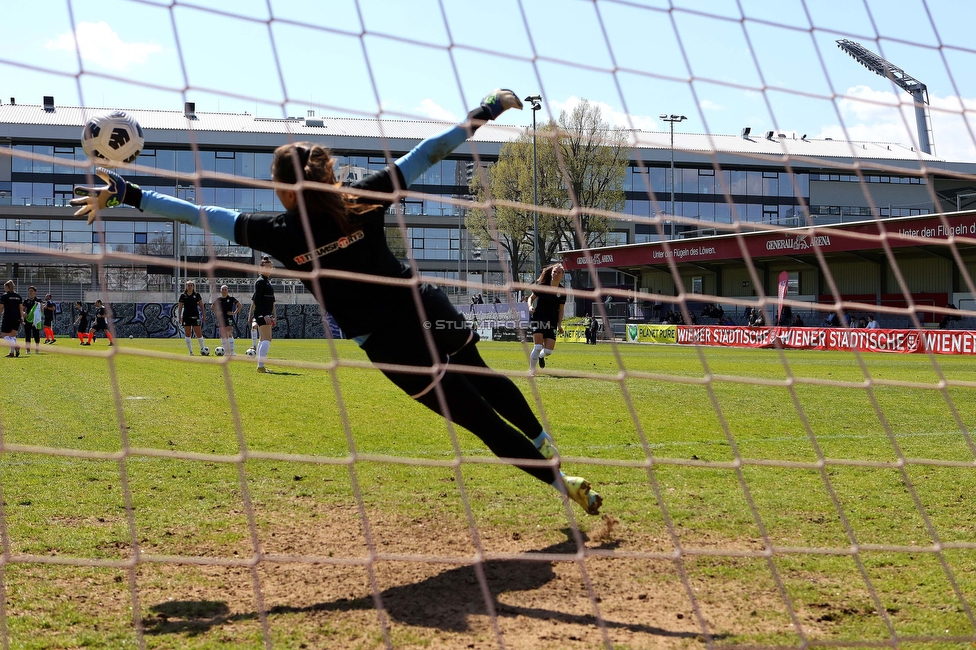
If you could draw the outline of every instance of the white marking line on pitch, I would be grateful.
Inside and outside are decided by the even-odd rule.
[[[809,437],[804,434],[798,434],[793,437],[782,436],[767,438],[746,438],[734,436],[736,443],[741,444],[745,443],[756,444],[775,442],[784,442],[809,441]],[[825,434],[813,436],[817,440],[866,439],[876,439],[887,440],[887,435],[879,433],[875,435],[857,434]],[[661,448],[671,446],[680,446],[710,444],[727,444],[727,440],[721,439],[712,440],[674,441],[662,443],[649,443],[648,446],[654,448]],[[914,433],[894,433],[893,436],[897,439],[933,437],[942,437],[962,436],[961,432],[918,432]],[[626,445],[586,446],[585,449],[614,449],[638,446],[633,444]]]
[[[774,442],[787,442],[808,441],[807,436],[798,433],[796,437],[752,438],[735,437],[736,444],[758,444]],[[727,445],[727,441],[723,439],[713,440],[679,441],[660,443],[648,443],[650,448],[658,449],[675,446]],[[876,435],[852,434],[817,435],[816,440],[865,439],[878,439],[886,442],[887,436],[882,433]],[[896,439],[931,437],[938,437],[963,436],[958,432],[921,432],[893,434]],[[585,445],[573,448],[580,451],[597,450],[618,450],[639,448],[640,444],[634,443],[613,445]],[[416,450],[409,454],[414,457],[433,457],[452,458],[454,454],[448,454],[438,451]],[[460,450],[463,456],[490,456],[484,448]],[[395,456],[399,450],[392,449],[378,452]],[[580,455],[576,452],[570,455]]]

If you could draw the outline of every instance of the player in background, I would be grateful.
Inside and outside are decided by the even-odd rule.
[[[85,340],[89,330],[89,319],[88,314],[81,301],[76,301],[75,306],[78,311],[78,315],[74,322],[74,326],[76,327],[77,335],[81,345],[90,345],[90,343]]]
[[[344,186],[335,180],[333,159],[326,149],[311,143],[292,143],[275,149],[271,175],[277,186],[275,192],[287,212],[274,215],[242,213],[214,206],[200,206],[152,191],[144,191],[108,169],[95,172],[107,183],[101,187],[75,187],[77,216],[88,216],[91,223],[99,210],[122,204],[205,228],[226,239],[273,254],[287,269],[307,274],[326,269],[409,281],[387,284],[365,278],[303,277],[304,286],[321,298],[320,308],[328,311],[346,335],[355,340],[373,363],[410,367],[411,372],[385,368],[381,372],[409,396],[478,436],[494,454],[571,498],[592,516],[598,514],[602,499],[583,478],[566,476],[558,470],[558,457],[550,435],[544,429],[513,380],[489,369],[477,349],[478,338],[441,289],[433,285],[410,283],[416,273],[397,259],[387,244],[384,217],[391,204],[427,170],[465,142],[481,126],[510,108],[521,108],[522,104],[511,91],[500,89],[487,96],[464,122],[425,140],[390,166]],[[302,187],[305,181],[334,186],[331,191]],[[372,193],[370,199],[357,193],[358,189]],[[464,372],[463,367],[476,368],[479,372]]]
[[[242,304],[234,297],[229,295],[229,289],[228,285],[221,285],[220,294],[214,301],[212,308],[217,319],[219,335],[227,354],[231,356],[235,354],[234,350],[236,317],[240,310]]]
[[[109,346],[114,346],[114,341],[107,321],[108,315],[108,311],[99,298],[95,303],[94,319],[88,334],[88,345],[92,344],[95,339],[96,332],[103,331],[109,342]]]
[[[52,294],[46,294],[45,299],[43,318],[43,328],[45,336],[44,344],[55,344],[56,338],[53,329],[53,323],[56,313],[56,306],[52,299]]]
[[[34,309],[42,310],[37,294],[36,287],[32,285],[28,287],[28,297],[24,301],[24,330],[26,355],[31,354],[31,338],[34,342],[34,351],[39,353],[40,337],[40,331],[33,319],[35,315]]]
[[[15,290],[15,283],[12,279],[4,283],[4,293],[0,298],[0,333],[11,349],[7,356],[9,358],[21,356],[17,341],[17,337],[21,324],[24,320],[24,313],[23,298]]]
[[[205,347],[202,329],[205,319],[202,297],[195,289],[195,283],[191,280],[187,280],[185,284],[185,291],[179,296],[178,309],[178,320],[184,326],[185,341],[189,354],[193,355],[191,335],[196,334],[200,351],[202,355]]]
[[[533,292],[529,295],[530,317],[534,346],[530,356],[529,374],[534,377],[537,363],[540,368],[545,368],[547,357],[552,355],[556,341],[556,332],[563,333],[562,323],[566,299],[565,294],[557,292]],[[543,269],[536,283],[548,287],[560,287],[566,271],[561,264],[556,263]]]
[[[275,308],[275,295],[274,288],[270,282],[270,275],[273,268],[273,262],[270,256],[263,255],[260,264],[260,275],[256,281],[249,311],[249,317],[256,326],[261,341],[255,345],[257,360],[257,372],[267,373],[271,371],[264,364],[270,348],[273,328],[276,323]],[[254,336],[252,332],[252,341]]]

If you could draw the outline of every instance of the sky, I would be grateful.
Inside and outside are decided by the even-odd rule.
[[[736,135],[747,125],[756,133],[773,130],[840,139],[917,144],[911,95],[862,66],[835,45],[838,39],[855,40],[927,85],[936,156],[952,161],[976,161],[976,51],[971,44],[971,26],[976,23],[976,2],[951,0],[398,0],[0,0],[4,36],[0,43],[0,100],[39,105],[44,95],[54,95],[57,105],[182,110],[184,101],[194,101],[198,112],[237,112],[269,117],[316,115],[457,121],[494,87],[509,87],[521,96],[542,95],[541,120],[555,117],[584,99],[600,107],[604,118],[614,125],[648,131],[667,131],[660,114],[686,115],[676,131]],[[531,126],[532,111],[505,113],[501,123]]]

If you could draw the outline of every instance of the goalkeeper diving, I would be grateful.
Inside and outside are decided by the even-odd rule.
[[[272,255],[289,270],[310,273],[326,270],[404,280],[415,278],[415,272],[396,258],[386,242],[385,213],[401,191],[472,136],[479,127],[511,108],[522,109],[522,102],[509,90],[499,89],[488,95],[460,124],[427,139],[389,166],[345,186],[336,181],[331,153],[315,143],[286,144],[275,149],[271,170],[277,195],[287,212],[271,215],[243,213],[215,206],[203,207],[136,186],[110,170],[96,170],[107,185],[99,187],[77,187],[72,202],[91,223],[100,210],[123,204],[209,230],[218,236]],[[365,278],[316,276],[302,281],[348,336],[353,338],[373,363],[405,367],[412,371],[382,369],[383,374],[412,398],[479,437],[493,453],[571,498],[589,514],[597,515],[603,501],[584,478],[567,476],[560,471],[557,449],[513,380],[489,369],[476,347],[479,339],[440,288],[430,284],[382,284]],[[347,189],[370,191],[371,197],[356,195]],[[459,366],[473,367],[477,372],[462,372]],[[309,181],[320,185],[314,189],[303,185]]]

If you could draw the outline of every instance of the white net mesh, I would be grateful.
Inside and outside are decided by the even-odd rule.
[[[111,326],[119,346],[94,352],[58,344],[1,371],[0,637],[4,647],[645,647],[924,646],[976,643],[974,537],[969,504],[974,459],[971,363],[976,219],[961,211],[975,198],[968,7],[942,2],[499,2],[209,2],[75,1],[4,7],[6,40],[0,47],[0,92],[52,94],[60,101],[40,120],[0,104],[0,176],[0,211],[8,276],[85,300],[101,291],[114,303],[138,303],[124,325],[160,321],[176,335],[169,285],[152,301],[113,292],[168,264],[212,290],[228,281],[245,303],[256,268],[232,242],[150,219],[113,241],[134,211],[106,211],[92,229],[63,207],[87,161],[66,148],[73,107],[134,109],[159,145],[125,170],[144,185],[193,201],[251,211],[280,209],[267,171],[271,146],[314,136],[331,147],[361,137],[361,148],[338,151],[340,171],[357,179],[463,115],[495,84],[540,95],[538,112],[510,112],[459,150],[463,156],[397,195],[387,237],[421,274],[403,284],[440,280],[457,303],[478,292],[506,298],[532,291],[535,228],[515,233],[508,212],[558,224],[541,258],[565,250],[577,307],[604,322],[596,349],[560,340],[544,374],[527,376],[531,343],[484,343],[488,365],[515,380],[558,443],[566,471],[585,475],[607,501],[598,520],[488,452],[474,436],[415,405],[300,298],[299,274],[281,273],[278,302],[294,301],[269,355],[277,376],[257,376],[242,355],[249,332],[241,326],[235,358],[190,360],[172,337],[127,342],[121,320]],[[602,121],[576,143],[582,148],[617,128],[629,159],[616,204],[589,200],[574,183],[572,147],[545,129],[582,107],[599,108]],[[520,137],[524,157],[536,145],[535,177],[504,197],[489,181],[501,145]],[[785,305],[817,333],[743,327],[751,310],[773,325]],[[254,138],[236,153],[193,121],[220,112],[227,131]],[[830,316],[878,317],[880,330],[818,327]],[[178,130],[153,124],[149,111],[185,103]],[[63,340],[77,313],[65,300],[59,313]],[[736,327],[704,315],[703,305],[721,306]],[[677,345],[629,345],[647,335]],[[514,240],[526,245],[513,272]]]

